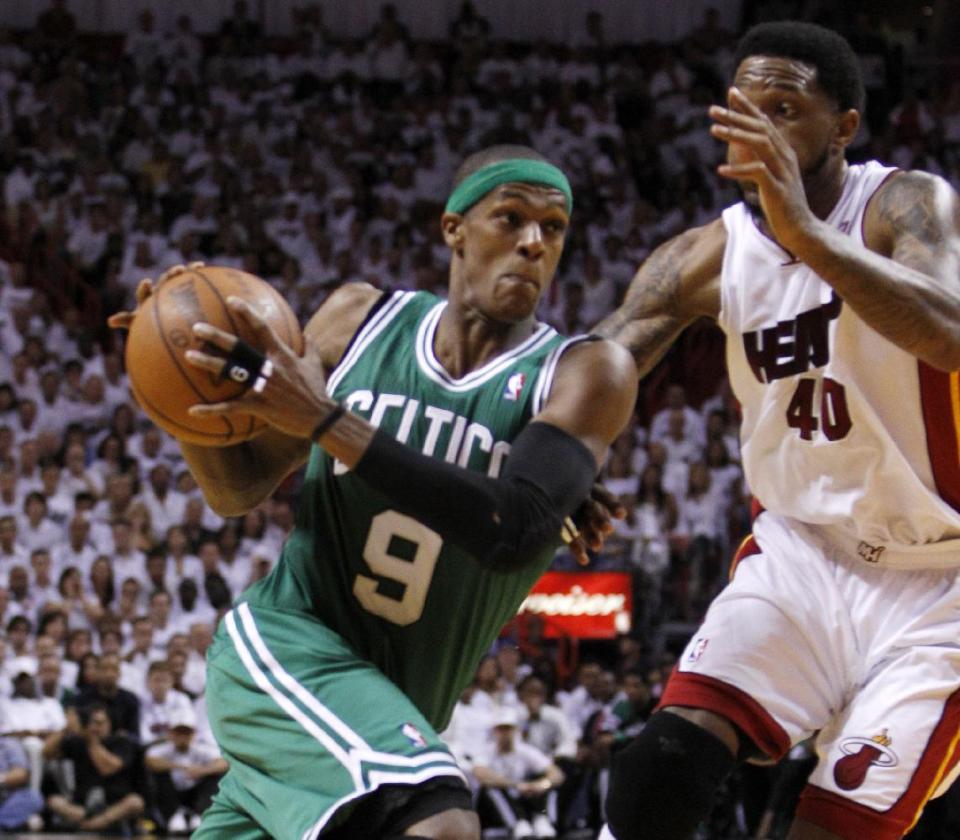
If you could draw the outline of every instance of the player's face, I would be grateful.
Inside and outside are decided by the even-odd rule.
[[[840,121],[844,113],[835,101],[822,91],[817,82],[817,71],[813,66],[793,59],[760,55],[748,57],[742,61],[736,72],[733,83],[760,110],[772,121],[796,153],[800,170],[808,196],[828,177],[832,151],[842,155],[843,145],[837,144]],[[742,163],[753,157],[743,144],[730,143],[727,152],[728,164]],[[739,182],[746,202],[757,209],[760,203],[756,185],[748,182]]]
[[[462,262],[462,283],[460,288],[466,303],[495,320],[510,323],[522,321],[532,316],[540,298],[551,282],[561,255],[569,219],[563,194],[557,190],[528,184],[510,183],[499,186],[462,216],[449,214],[444,217],[444,236]]]

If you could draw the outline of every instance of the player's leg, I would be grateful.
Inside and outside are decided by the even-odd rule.
[[[235,803],[272,837],[282,840],[339,836],[338,829],[353,820],[381,814],[383,821],[372,827],[351,827],[349,836],[383,836],[385,822],[396,810],[410,810],[421,792],[446,787],[454,789],[443,808],[430,796],[434,809],[420,816],[421,820],[451,808],[469,809],[470,801],[464,778],[449,750],[406,696],[372,664],[359,658],[341,638],[308,614],[252,609],[244,603],[226,615],[208,659],[208,704],[212,727],[230,767]],[[400,791],[405,801],[394,806],[391,791]]]
[[[894,570],[858,571],[857,577],[866,581],[858,617],[864,643],[861,650],[863,673],[854,675],[859,683],[857,692],[839,717],[822,730],[816,746],[821,759],[801,797],[790,840],[819,840],[823,838],[894,840],[908,833],[917,822],[928,800],[947,791],[960,768],[960,651],[956,646],[960,589],[956,572],[906,572]]]
[[[260,827],[258,823],[236,806],[231,800],[229,792],[233,788],[232,779],[229,773],[221,781],[220,788],[209,807],[203,814],[200,826],[191,834],[191,840],[221,840],[228,837],[232,840],[270,840],[270,835]],[[239,795],[245,795],[240,790]]]
[[[665,690],[659,710],[630,746],[616,754],[606,806],[609,828],[618,840],[687,840],[710,811],[717,788],[735,764],[736,758],[760,754],[777,760],[794,744],[830,720],[831,709],[843,704],[843,687],[836,675],[844,673],[844,660],[821,628],[823,614],[841,613],[829,569],[813,549],[786,529],[779,520],[770,518],[761,541],[750,543],[752,554],[742,562],[732,583],[716,598],[695,638],[691,640]],[[846,628],[830,628],[833,636],[845,637]]]
[[[343,823],[323,835],[323,840],[354,840],[359,837],[379,837],[383,840],[399,840],[405,838],[440,840],[480,840],[480,823],[473,809],[471,793],[458,779],[440,777],[415,785],[385,785],[362,800]]]
[[[684,840],[692,835],[701,821],[709,814],[717,789],[734,766],[738,739],[731,724],[719,715],[702,710],[671,707],[655,713],[632,742],[615,756],[606,806],[607,821],[620,840]],[[687,715],[695,716],[700,722],[694,724]]]
[[[476,813],[471,810],[457,809],[446,811],[426,818],[409,827],[401,836],[408,838],[431,838],[435,840],[473,840],[480,837],[480,824]]]

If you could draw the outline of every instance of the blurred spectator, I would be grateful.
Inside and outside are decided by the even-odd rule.
[[[68,568],[74,568],[80,570],[81,574],[89,575],[90,570],[98,554],[97,550],[90,538],[91,526],[89,520],[84,515],[76,514],[69,521],[66,531],[67,539],[59,541],[50,552],[52,568],[51,572],[58,574]]]
[[[577,750],[577,729],[565,714],[556,706],[548,702],[547,689],[543,680],[530,673],[518,685],[518,695],[522,705],[520,709],[519,724],[523,740],[555,760],[559,758],[574,758]]]
[[[39,792],[29,786],[29,771],[26,756],[22,747],[16,739],[7,737],[0,737],[0,828],[5,832],[23,830],[37,831],[44,826],[40,815],[43,805],[43,799]]]
[[[461,50],[481,50],[490,32],[490,25],[487,19],[478,14],[473,3],[468,0],[461,4],[459,12],[450,25],[449,34],[455,48]]]
[[[504,707],[493,717],[492,736],[486,752],[474,762],[473,772],[481,786],[477,805],[483,827],[504,827],[509,829],[513,838],[553,837],[557,835],[555,824],[556,819],[555,796],[550,795],[563,783],[564,774],[544,753],[519,739],[517,733],[518,715],[514,709]],[[553,812],[553,817],[548,815],[548,809]]]
[[[140,740],[143,745],[148,746],[163,739],[171,726],[171,721],[179,715],[192,714],[191,700],[184,694],[173,689],[173,679],[168,664],[164,661],[154,661],[148,666],[145,685],[141,692]]]
[[[67,725],[63,707],[58,699],[42,695],[38,696],[36,680],[38,669],[37,661],[31,656],[19,656],[8,670],[13,680],[13,692],[9,698],[0,703],[0,718],[3,722],[3,735],[18,739],[26,755],[30,774],[29,786],[39,794],[43,770],[42,752],[44,741],[53,734],[61,731]]]
[[[671,409],[667,417],[667,429],[665,434],[657,440],[665,447],[668,463],[680,463],[689,465],[700,458],[703,447],[699,424],[694,428],[688,416],[681,409]]]
[[[0,569],[6,570],[15,565],[21,565],[27,562],[30,554],[26,547],[18,540],[18,528],[17,519],[14,515],[8,514],[0,517]],[[23,507],[21,503],[18,507]]]
[[[105,654],[96,661],[92,684],[82,687],[76,699],[76,707],[81,715],[94,707],[106,709],[110,719],[110,732],[119,737],[125,737],[135,741],[140,737],[140,703],[137,695],[119,686],[120,670],[120,658],[115,654]]]
[[[60,655],[56,651],[56,647],[49,638],[40,636],[37,640],[38,673],[37,677],[38,697],[42,699],[51,699],[59,703],[62,708],[71,704],[75,697],[75,691],[66,685],[60,676],[62,672]],[[41,651],[41,643],[44,639],[49,645],[49,649]]]
[[[262,26],[249,16],[249,6],[246,0],[235,0],[232,14],[226,18],[220,28],[221,46],[228,40],[240,55],[251,56],[259,53],[262,36]]]
[[[681,411],[684,418],[683,431],[693,440],[702,441],[704,436],[704,422],[700,415],[691,407],[687,403],[685,388],[680,384],[673,384],[668,387],[666,394],[666,405],[653,416],[650,428],[650,439],[654,441],[662,441],[669,433],[671,414],[675,411]]]
[[[165,740],[150,747],[146,755],[146,767],[156,776],[157,805],[170,833],[179,834],[193,831],[199,824],[200,816],[210,804],[221,778],[228,768],[227,762],[221,757],[217,748],[196,739],[197,720],[193,709],[189,705],[171,714]]]
[[[33,491],[26,496],[23,507],[23,514],[20,518],[17,529],[17,537],[28,553],[38,549],[51,550],[62,540],[62,529],[48,517],[48,508],[46,499],[40,491]]]
[[[85,831],[101,831],[124,826],[128,833],[131,829],[130,823],[144,811],[144,800],[136,790],[136,769],[137,747],[126,735],[113,733],[109,709],[100,702],[81,709],[79,717],[73,717],[65,729],[51,736],[44,745],[43,754],[46,759],[68,758],[72,761],[74,769],[74,783],[70,792],[53,794],[46,800],[49,808],[67,827],[78,827]]]
[[[153,644],[153,627],[151,619],[145,615],[138,615],[132,619],[127,637],[129,648],[122,653],[120,686],[135,694],[142,693],[144,687],[149,666],[152,662],[157,660]]]

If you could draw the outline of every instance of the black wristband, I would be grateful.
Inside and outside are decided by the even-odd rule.
[[[341,403],[337,402],[329,414],[318,423],[311,432],[310,439],[313,443],[318,443],[319,438],[334,426],[346,412],[345,408]]]

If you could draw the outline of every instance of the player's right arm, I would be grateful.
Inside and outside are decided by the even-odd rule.
[[[718,219],[706,225],[686,231],[660,245],[639,268],[620,307],[596,326],[593,332],[622,344],[632,355],[641,378],[649,372],[663,356],[685,327],[702,315],[717,319],[720,309],[720,278],[726,233],[722,220]]]
[[[274,428],[269,428],[255,438],[229,447],[204,447],[178,440],[181,451],[209,506],[222,516],[242,515],[267,499],[283,479],[307,460],[311,445],[309,440],[288,435]],[[370,285],[358,283],[343,286],[333,292],[304,328],[304,339],[316,343],[327,373],[335,367],[350,341],[382,293]],[[128,328],[136,313],[123,312],[111,317],[109,324],[116,328]],[[152,294],[154,286],[149,280],[143,280],[137,288],[137,306]],[[178,267],[162,275],[157,285],[176,273]]]
[[[310,440],[288,435],[273,427],[256,437],[235,446],[219,448],[204,447],[178,441],[186,462],[211,508],[223,516],[242,515],[267,499],[286,476],[306,462],[311,448]],[[334,369],[354,334],[382,292],[367,284],[358,283],[343,286],[334,291],[309,321],[303,331],[305,341],[317,342],[327,374]],[[318,383],[317,388],[323,388],[325,383]]]

